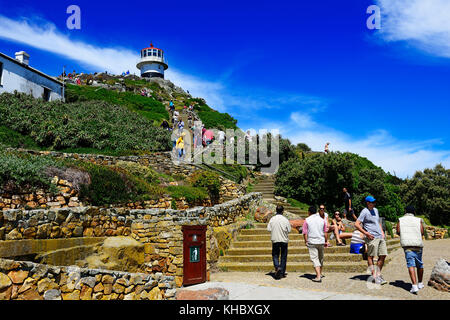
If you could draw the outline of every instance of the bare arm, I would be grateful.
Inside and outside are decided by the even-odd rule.
[[[396,228],[398,236],[399,234],[400,236],[400,220],[397,224]]]
[[[357,219],[355,223],[355,227],[363,234],[369,239],[371,240],[375,238],[368,232],[362,228],[361,221]]]

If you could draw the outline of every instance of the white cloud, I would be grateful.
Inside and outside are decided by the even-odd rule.
[[[380,34],[383,39],[387,41],[405,41],[414,46],[433,55],[450,58],[450,1],[446,0],[377,0],[377,4],[380,6],[382,17]]]

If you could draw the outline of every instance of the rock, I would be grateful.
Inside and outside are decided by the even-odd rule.
[[[17,270],[19,271],[10,271],[8,274],[9,278],[11,279],[14,284],[22,284],[24,281],[28,276],[29,272],[27,271],[21,270]]]
[[[273,212],[269,209],[266,207],[258,207],[255,213],[254,217],[257,222],[266,223],[268,222],[273,215]]]
[[[75,291],[63,294],[62,295],[62,299],[65,300],[80,300],[80,290],[75,290]]]
[[[433,287],[439,291],[450,292],[450,267],[447,261],[441,258],[436,263],[432,270],[432,271],[428,285]]]
[[[44,300],[62,300],[61,293],[59,290],[55,289],[53,289],[46,291],[44,294]]]
[[[294,220],[289,220],[290,224],[292,229],[296,229],[300,232],[301,229],[305,220],[303,219],[296,219]]]
[[[7,288],[12,285],[12,282],[10,278],[5,274],[0,272],[0,290]]]
[[[226,289],[222,288],[209,288],[211,289],[199,290],[190,290],[186,289],[178,290],[176,294],[176,300],[229,300],[229,293]]]

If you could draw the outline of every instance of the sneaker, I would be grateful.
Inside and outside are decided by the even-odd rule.
[[[281,272],[282,274],[281,268],[278,268],[276,271],[275,275],[275,279],[279,280],[280,278],[281,280]]]
[[[419,290],[424,288],[424,284],[421,282],[418,283],[418,288]]]
[[[386,281],[381,277],[383,276],[380,276],[375,278],[375,283],[381,285],[383,285],[387,283],[387,281]]]
[[[418,286],[416,285],[412,285],[412,287],[410,291],[410,293],[416,294],[419,290]]]

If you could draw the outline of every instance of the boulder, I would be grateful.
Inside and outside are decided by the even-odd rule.
[[[432,270],[432,271],[428,285],[433,287],[439,291],[450,292],[450,267],[447,261],[441,258],[436,263]]]
[[[300,233],[300,231],[302,228],[303,224],[305,220],[303,219],[295,219],[293,220],[289,220],[290,224],[292,229],[297,229]]]
[[[226,289],[222,288],[208,288],[210,289],[199,290],[195,290],[181,289],[177,291],[176,296],[176,300],[229,300],[229,293]]]
[[[271,210],[266,207],[258,207],[254,215],[255,220],[258,222],[267,223],[273,215],[273,213]]]

